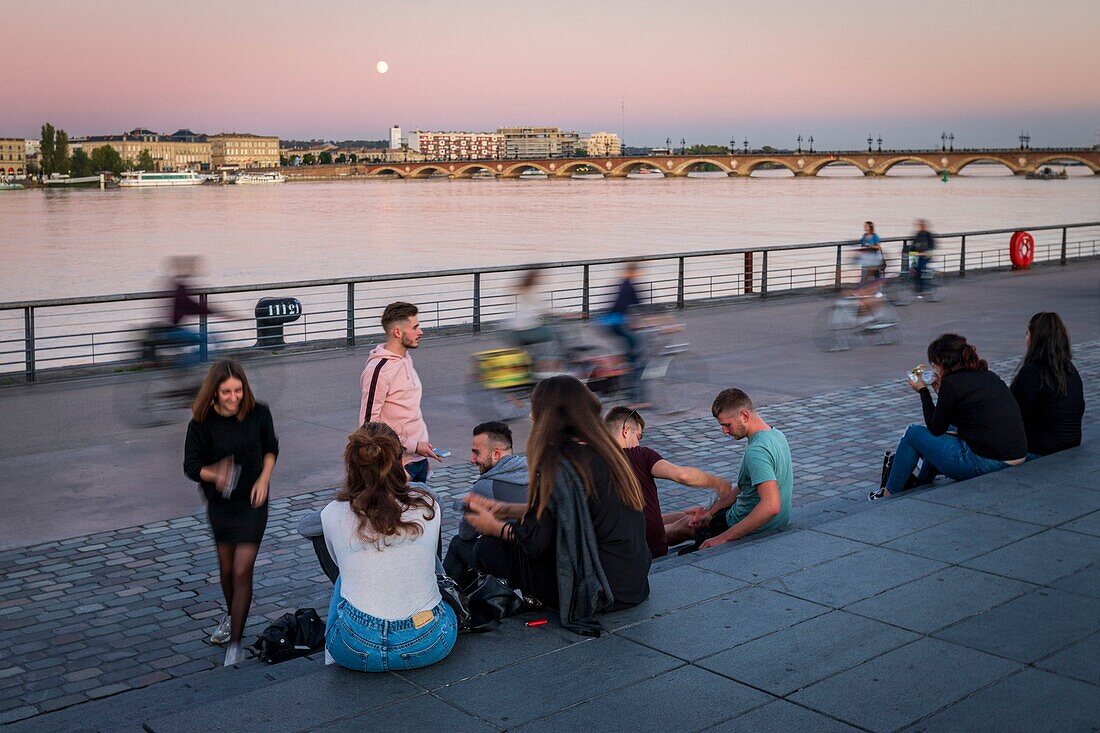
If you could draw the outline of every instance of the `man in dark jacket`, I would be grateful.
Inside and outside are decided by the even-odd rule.
[[[512,434],[510,428],[502,422],[485,422],[474,428],[469,461],[478,467],[480,476],[471,489],[473,493],[503,502],[526,505],[528,497],[528,468],[525,456],[513,454]],[[460,521],[458,534],[451,540],[444,562],[445,571],[461,587],[467,587],[476,577],[473,549],[479,535],[464,518]]]

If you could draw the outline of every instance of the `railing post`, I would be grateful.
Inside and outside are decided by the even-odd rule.
[[[481,272],[475,272],[473,276],[473,333],[481,333]]]
[[[743,294],[752,294],[754,291],[754,275],[753,271],[754,261],[754,252],[746,252],[744,255],[744,283]]]
[[[763,262],[762,260],[761,287],[761,299],[767,299],[768,295],[768,259],[769,251],[765,249],[762,253]]]
[[[355,285],[352,281],[347,284],[346,339],[346,345],[350,347],[355,345]]]
[[[36,378],[35,355],[35,340],[34,311],[33,307],[25,307],[24,312],[25,338],[25,377],[28,382],[34,382]]]
[[[207,308],[208,308],[208,294],[200,294],[199,300],[202,311],[200,316],[199,327],[200,342],[199,345],[199,356],[200,362],[207,362],[209,357],[209,328]]]
[[[582,319],[588,319],[590,315],[590,265],[586,264],[583,267],[582,303]]]
[[[842,269],[842,246],[838,245],[836,249],[835,272],[834,285],[834,289],[838,291],[841,289]]]
[[[966,235],[962,235],[961,240],[960,256],[959,275],[960,278],[965,277],[966,271]]]
[[[685,258],[681,256],[678,260],[677,303],[678,310],[683,310],[685,301]]]
[[[909,242],[907,239],[903,241],[903,245],[901,251],[901,255],[900,272],[903,274],[907,274],[909,267]]]
[[[1060,264],[1064,266],[1067,262],[1067,228],[1063,226],[1062,231]]]

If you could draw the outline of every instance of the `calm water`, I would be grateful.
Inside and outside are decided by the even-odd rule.
[[[914,217],[926,217],[941,231],[1100,220],[1100,177],[1072,167],[1069,181],[1029,181],[1002,174],[1002,169],[974,167],[947,183],[916,169],[894,169],[898,174],[874,180],[840,170],[827,177],[797,179],[771,172],[748,179],[717,177],[645,180],[497,181],[360,181],[146,190],[0,192],[0,301],[93,295],[160,288],[163,259],[171,254],[198,254],[206,257],[205,283],[220,285],[335,277],[456,267],[832,240],[859,236],[862,221],[871,217],[884,237],[909,233]]]

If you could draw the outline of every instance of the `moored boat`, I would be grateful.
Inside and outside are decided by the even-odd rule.
[[[273,172],[247,173],[241,173],[237,174],[235,181],[238,185],[277,184],[286,182],[286,177],[280,172],[277,171]]]
[[[125,188],[150,187],[185,186],[201,185],[204,181],[204,177],[198,173],[193,171],[167,172],[155,172],[136,171],[132,172],[124,172],[118,186]]]

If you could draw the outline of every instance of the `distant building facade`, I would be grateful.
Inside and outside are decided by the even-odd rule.
[[[13,176],[24,177],[26,173],[26,151],[27,147],[25,138],[8,138],[0,137],[0,173],[4,176]]]
[[[581,135],[576,146],[585,150],[588,156],[599,157],[613,157],[622,155],[622,145],[619,137],[616,133],[600,132],[596,132],[585,135]]]
[[[211,164],[215,169],[225,167],[248,168],[271,168],[278,167],[280,163],[279,138],[274,136],[263,136],[251,134],[223,133],[207,136],[211,151]]]
[[[504,136],[496,133],[480,132],[428,132],[420,130],[408,133],[408,148],[420,154],[427,160],[453,160],[498,159],[503,157],[505,150]]]
[[[390,128],[389,149],[400,149],[403,143],[401,126],[395,125]]]
[[[572,156],[579,139],[577,132],[563,132],[560,127],[508,127],[498,129],[496,133],[503,137],[505,145],[504,155],[508,158],[543,158]]]
[[[97,147],[108,146],[114,148],[126,163],[136,162],[143,151],[147,150],[154,161],[154,167],[156,171],[209,170],[212,162],[211,145],[205,136],[195,134],[188,130],[181,130],[171,135],[164,135],[142,128],[135,129],[118,136],[90,136],[70,139],[70,149],[81,148],[90,156]]]

